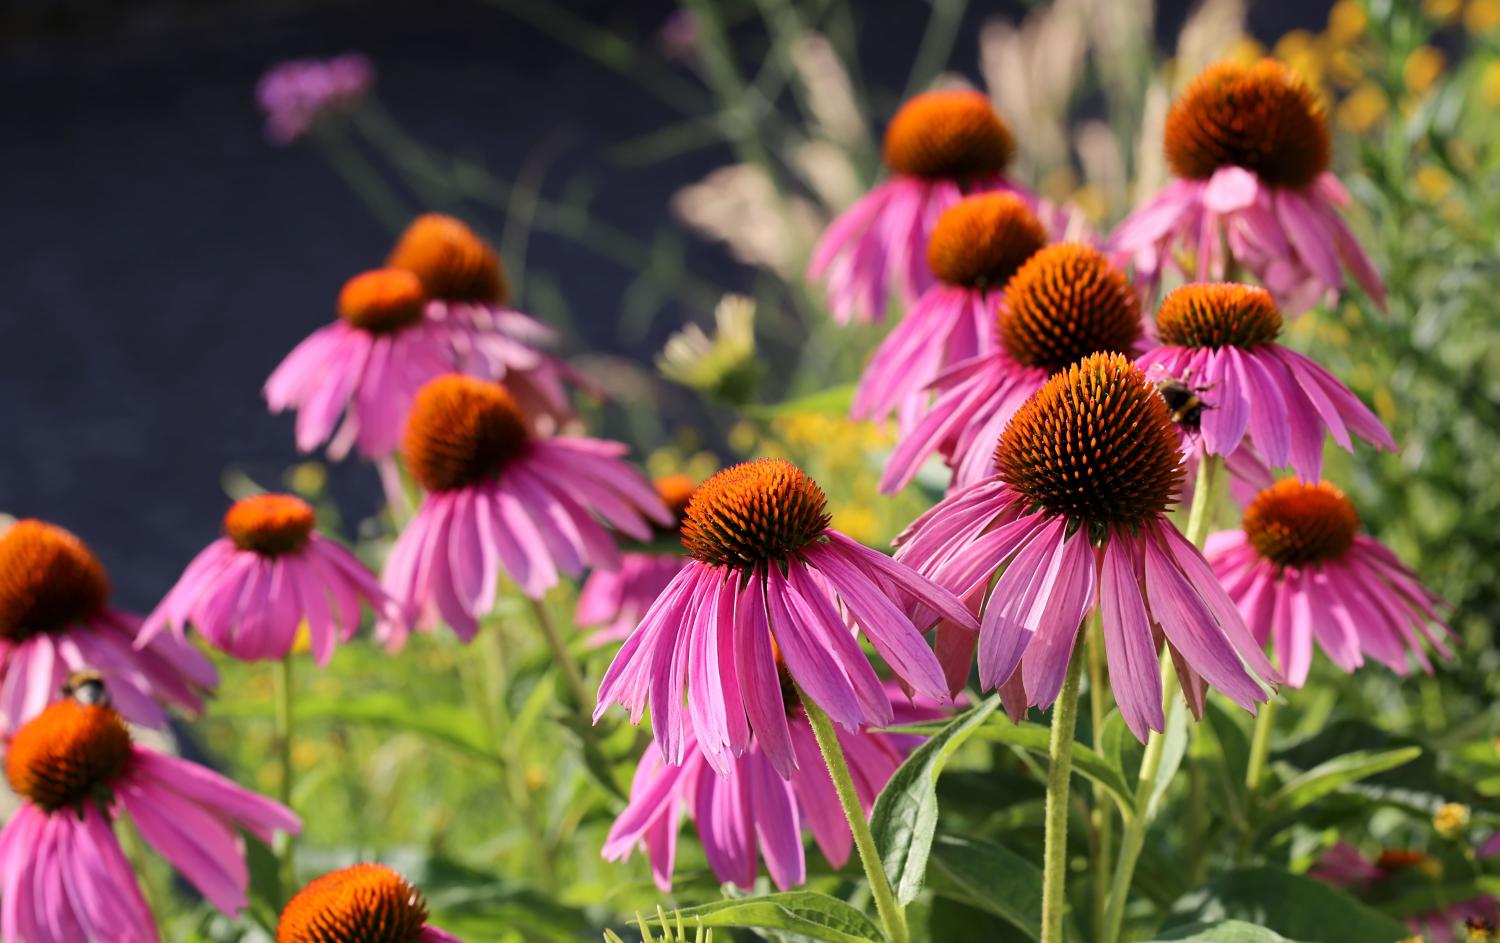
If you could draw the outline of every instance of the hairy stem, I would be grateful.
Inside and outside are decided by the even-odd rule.
[[[904,911],[896,899],[878,852],[845,757],[832,723],[827,714],[799,688],[798,693],[832,780],[838,799],[847,819],[889,943],[909,943],[909,934]]]
[[[1086,626],[1074,648],[1061,692],[1053,708],[1049,749],[1049,764],[1046,795],[1041,943],[1062,943],[1064,918],[1066,911],[1067,838],[1072,759],[1082,670],[1085,659],[1084,648],[1088,631]]]

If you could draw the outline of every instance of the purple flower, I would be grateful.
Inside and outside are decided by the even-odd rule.
[[[788,724],[780,665],[794,684],[848,731],[892,722],[891,702],[854,634],[856,628],[909,687],[936,699],[947,699],[948,683],[922,632],[942,617],[970,631],[978,624],[952,595],[902,565],[828,527],[826,498],[819,486],[788,461],[764,459],[726,468],[700,485],[690,501],[682,528],[683,544],[693,558],[656,601],[614,659],[600,687],[596,721],[613,702],[626,707],[634,724],[650,705],[656,744],[665,763],[682,765],[691,739],[712,768],[725,775],[751,747],[752,732],[759,750],[784,779],[799,768]]]
[[[899,409],[903,431],[924,414],[933,395],[927,388],[950,367],[996,349],[995,319],[1006,284],[1019,267],[1047,242],[1047,232],[1023,200],[1011,193],[989,193],[966,197],[940,215],[926,248],[929,265],[938,278],[881,344],[861,378],[851,409],[855,419],[880,420]]]
[[[1446,657],[1452,656],[1443,639],[1449,631],[1438,614],[1444,602],[1424,588],[1390,550],[1359,531],[1360,516],[1343,492],[1327,482],[1309,484],[1287,478],[1260,492],[1246,509],[1241,529],[1211,535],[1205,554],[1262,647],[1272,642],[1288,685],[1302,687],[1310,669],[1314,639],[1336,665],[1348,673],[1363,664],[1366,654],[1403,675],[1409,670],[1408,656],[1414,656],[1425,671],[1432,671],[1422,640]]]
[[[941,214],[968,193],[996,190],[1014,192],[1035,209],[1038,198],[1002,176],[1015,150],[1011,132],[983,94],[969,90],[943,90],[916,95],[899,110],[888,127],[884,145],[885,162],[894,176],[872,190],[830,223],[815,248],[808,271],[809,280],[827,282],[829,307],[836,322],[877,322],[883,320],[890,291],[897,288],[909,305],[935,281],[926,259],[927,244]]]
[[[216,540],[195,558],[143,626],[138,647],[169,626],[182,638],[189,623],[218,649],[242,660],[279,660],[292,652],[300,626],[306,624],[314,658],[321,667],[327,665],[338,642],[348,642],[359,628],[362,604],[384,614],[390,603],[372,574],[346,549],[316,533],[314,509],[292,495],[262,494],[243,499],[232,506],[224,518],[225,537]]]
[[[309,59],[286,61],[273,66],[259,80],[256,91],[257,100],[267,119],[267,136],[278,145],[290,144],[302,136],[320,120],[335,112],[350,108],[364,98],[373,84],[374,70],[368,58],[359,53],[347,53],[327,60]]]
[[[404,642],[410,622],[424,628],[443,620],[467,643],[477,633],[479,618],[494,608],[499,573],[505,572],[528,597],[539,598],[565,574],[579,577],[586,567],[614,568],[619,560],[615,544],[596,516],[630,538],[647,541],[652,535],[652,522],[669,527],[673,519],[647,480],[620,459],[628,449],[619,443],[582,437],[537,437],[518,403],[501,384],[452,373],[429,382],[417,395],[408,424],[404,450],[409,470],[427,492],[417,512],[396,541],[385,564],[381,584],[402,609],[401,617],[384,619],[378,631],[392,646]]]
[[[1165,517],[1182,475],[1178,434],[1155,387],[1121,354],[1094,354],[1056,375],[1010,420],[995,450],[996,474],[984,482],[954,491],[899,536],[897,557],[983,611],[978,641],[980,679],[985,688],[999,687],[1009,713],[1051,705],[1060,691],[1082,620],[1099,609],[1111,684],[1123,718],[1140,740],[1164,725],[1157,646],[1166,641],[1190,707],[1201,715],[1206,682],[1249,710],[1267,697],[1259,679],[1274,680],[1277,676],[1205,560]],[[973,648],[950,651],[949,673],[966,673]]]
[[[1198,416],[1202,447],[1210,454],[1228,456],[1237,450],[1247,433],[1255,454],[1271,467],[1291,466],[1304,481],[1316,481],[1321,474],[1325,434],[1347,450],[1352,450],[1351,432],[1384,449],[1395,450],[1396,444],[1376,416],[1342,383],[1310,359],[1275,343],[1283,322],[1271,295],[1262,288],[1235,284],[1189,284],[1176,289],[1163,301],[1155,322],[1161,346],[1141,356],[1137,362],[1153,377],[1175,378],[1196,390],[1207,407]]]
[[[1165,137],[1166,158],[1178,178],[1130,215],[1111,236],[1110,249],[1132,258],[1139,281],[1155,286],[1169,264],[1198,282],[1231,278],[1230,263],[1243,267],[1270,290],[1284,309],[1298,314],[1344,290],[1342,263],[1378,305],[1385,305],[1385,288],[1378,272],[1338,213],[1350,198],[1336,177],[1326,171],[1331,147],[1324,116],[1313,92],[1284,65],[1268,58],[1250,66],[1226,61],[1209,67],[1190,85],[1168,114]],[[1196,259],[1185,267],[1180,253]]]
[[[602,855],[612,861],[626,858],[638,847],[646,852],[658,888],[670,891],[680,822],[684,815],[693,821],[710,866],[719,880],[750,890],[757,874],[757,858],[763,858],[773,882],[783,891],[806,882],[802,829],[810,830],[825,858],[837,869],[848,861],[853,839],[809,723],[800,708],[792,707],[786,721],[795,766],[789,778],[783,779],[776,766],[753,740],[747,752],[733,759],[723,773],[717,772],[698,748],[691,728],[685,734],[685,759],[679,766],[666,762],[656,742],[647,745],[633,780],[630,801],[611,827]],[[836,731],[866,815],[910,746],[899,738],[875,731]],[[902,724],[932,719],[945,713],[937,703],[923,698],[914,703],[887,684],[886,693]]]
[[[908,484],[931,454],[940,454],[953,470],[952,488],[983,482],[994,473],[994,446],[1010,418],[1055,372],[1094,352],[1135,353],[1143,333],[1137,294],[1125,276],[1101,252],[1083,243],[1058,243],[1039,250],[1022,264],[1007,284],[990,327],[993,337],[988,351],[951,367],[931,384],[937,398],[920,421],[904,432],[881,481],[882,491],[893,492]]]
[[[171,636],[142,639],[140,618],[108,607],[110,585],[105,570],[86,545],[70,532],[36,519],[19,520],[0,537],[0,730],[12,729],[41,712],[73,672],[96,671],[107,681],[119,711],[132,722],[159,728],[167,723],[164,704],[174,704],[191,711],[202,709],[201,695],[219,683],[213,664],[191,645]]]
[[[0,933],[7,943],[74,943],[81,940],[117,940],[123,943],[156,943],[157,929],[111,823],[127,815],[143,839],[161,855],[216,908],[234,918],[248,905],[248,874],[241,828],[270,845],[276,831],[296,834],[302,825],[290,809],[239,787],[206,768],[132,744],[124,721],[110,706],[58,700],[18,730],[8,746],[4,768],[11,787],[24,801],[0,833]]]

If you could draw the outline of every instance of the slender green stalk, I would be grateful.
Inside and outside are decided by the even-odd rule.
[[[1189,512],[1189,516],[1184,535],[1193,545],[1201,550],[1212,525],[1214,498],[1219,471],[1223,462],[1221,457],[1204,453],[1200,457],[1197,477]]]
[[[1097,927],[1102,923],[1107,905],[1107,891],[1110,883],[1113,846],[1114,803],[1104,788],[1096,784],[1092,791],[1092,823],[1095,836],[1093,893],[1093,925]],[[1086,641],[1088,654],[1089,696],[1094,749],[1102,754],[1102,740],[1104,724],[1110,705],[1109,691],[1105,676],[1105,655],[1098,608],[1091,616]]]
[[[275,740],[280,769],[278,798],[282,805],[292,808],[293,779],[292,750],[294,732],[293,708],[294,654],[288,653],[278,663],[275,670]],[[290,894],[295,888],[294,837],[289,834],[283,836],[284,845],[281,850],[281,865],[283,885]]]
[[[910,938],[904,911],[897,901],[885,871],[841,746],[828,715],[799,688],[798,693],[832,780],[835,790],[852,832],[888,943],[909,943]]]
[[[337,172],[377,219],[393,233],[399,233],[412,216],[404,203],[382,178],[379,173],[341,130],[315,131],[311,136],[332,168]]]
[[[1264,771],[1269,749],[1269,745],[1274,724],[1276,701],[1272,699],[1261,705],[1256,718],[1245,775],[1245,783],[1248,790],[1252,795],[1257,789]]]
[[[1086,625],[1072,653],[1062,689],[1052,713],[1045,815],[1041,943],[1062,943],[1064,918],[1066,911],[1067,842],[1072,760],[1078,703],[1088,629]]]
[[[541,632],[562,672],[576,710],[586,713],[592,710],[594,699],[587,687],[578,664],[572,655],[544,603],[540,600],[530,599],[530,604]]]
[[[1143,846],[1149,820],[1150,804],[1164,749],[1164,735],[1153,731],[1148,739],[1140,768],[1132,812],[1122,833],[1119,854],[1109,894],[1109,901],[1104,921],[1095,937],[1103,943],[1111,943],[1119,939],[1134,870]],[[1163,691],[1169,691],[1176,678],[1168,652],[1162,655]],[[1171,726],[1174,713],[1178,708],[1177,698],[1168,697],[1165,712],[1165,727]]]

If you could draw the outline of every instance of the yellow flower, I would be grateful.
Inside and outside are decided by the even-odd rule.
[[[1331,81],[1340,88],[1348,89],[1356,87],[1365,79],[1365,70],[1358,56],[1348,49],[1336,49],[1331,54],[1328,61],[1327,70]]]
[[[1478,83],[1481,96],[1485,103],[1493,107],[1500,106],[1500,59],[1488,63],[1484,66]]]
[[[1425,94],[1442,74],[1446,66],[1446,59],[1443,53],[1435,47],[1424,45],[1412,51],[1405,61],[1403,68],[1403,80],[1408,90],[1417,95]]]
[[[1252,37],[1242,35],[1233,41],[1226,51],[1224,57],[1225,59],[1245,64],[1252,64],[1266,57],[1266,50],[1263,44]]]
[[[1440,167],[1430,164],[1425,164],[1417,169],[1415,176],[1416,188],[1423,198],[1430,202],[1437,202],[1448,192],[1452,185],[1452,179],[1448,173]]]
[[[1370,130],[1383,119],[1388,109],[1388,101],[1382,88],[1376,83],[1366,82],[1354,89],[1338,106],[1336,116],[1340,125],[1351,132],[1358,134]]]
[[[311,639],[308,621],[303,620],[298,625],[291,650],[292,654],[307,654],[311,649]]]
[[[1463,19],[1465,27],[1469,32],[1477,35],[1491,32],[1500,26],[1500,0],[1470,0],[1464,11]]]
[[[1363,35],[1368,24],[1368,17],[1363,5],[1359,0],[1338,0],[1330,10],[1326,34],[1333,43],[1340,45],[1348,45]]]
[[[1468,806],[1458,803],[1449,802],[1441,805],[1434,815],[1433,820],[1434,829],[1444,838],[1453,839],[1461,835],[1468,825],[1470,819],[1471,811]]]
[[[1282,36],[1274,46],[1274,56],[1284,62],[1314,88],[1322,88],[1326,55],[1320,38],[1305,30],[1293,30]]]
[[[305,496],[316,496],[322,494],[326,485],[327,477],[326,467],[320,462],[311,461],[298,464],[291,469],[287,477],[288,482],[293,491]]]
[[[1424,13],[1432,20],[1445,25],[1456,20],[1460,14],[1462,6],[1461,0],[1423,0],[1422,7]]]

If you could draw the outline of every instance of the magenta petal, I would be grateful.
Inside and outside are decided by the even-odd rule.
[[[1143,744],[1150,730],[1164,731],[1165,723],[1159,661],[1142,595],[1137,563],[1132,558],[1133,545],[1127,540],[1111,540],[1105,545],[1101,570],[1100,611],[1110,683],[1124,722]]]

